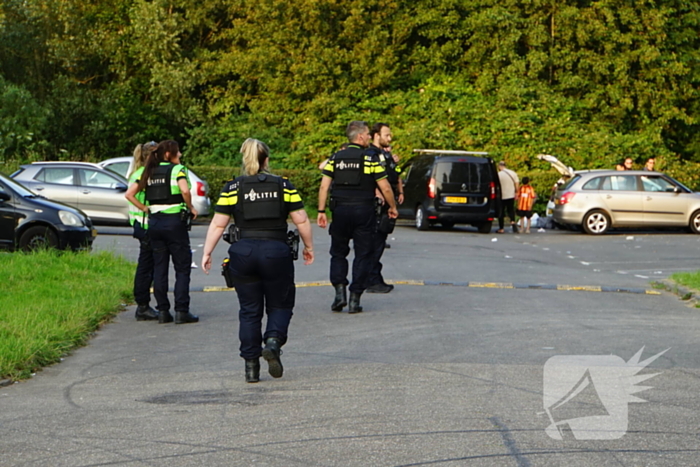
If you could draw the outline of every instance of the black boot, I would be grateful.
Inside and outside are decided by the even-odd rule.
[[[175,320],[175,324],[195,323],[199,321],[199,317],[190,313],[191,312],[176,312]]]
[[[268,363],[269,368],[268,369],[270,375],[275,378],[280,378],[283,374],[283,367],[280,359],[281,351],[280,349],[281,345],[281,341],[277,338],[271,337],[266,340],[266,344],[262,352],[262,356]]]
[[[255,383],[259,382],[260,365],[259,358],[253,359],[245,359],[245,376],[246,382],[251,383]]]
[[[360,301],[361,295],[360,293],[353,292],[352,291],[350,295],[349,308],[349,313],[358,313],[363,311],[363,309],[360,305]]]
[[[346,285],[341,284],[339,285],[334,285],[336,293],[334,302],[333,302],[331,307],[332,311],[336,312],[340,312],[347,304],[347,296]]]
[[[169,311],[159,311],[159,323],[161,324],[170,323],[174,321],[173,317]]]
[[[138,305],[135,313],[135,317],[137,321],[159,320],[159,316],[158,312],[147,304],[143,305]]]
[[[383,282],[379,282],[379,283],[373,285],[367,288],[366,291],[368,293],[379,293],[383,294],[391,292],[394,288],[394,286]]]

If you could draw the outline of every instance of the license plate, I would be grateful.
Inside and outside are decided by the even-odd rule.
[[[92,237],[95,238],[98,234],[97,230],[93,228],[92,231]]]
[[[458,197],[448,196],[446,197],[445,198],[445,203],[456,204],[466,204],[467,202],[467,198],[465,197]]]

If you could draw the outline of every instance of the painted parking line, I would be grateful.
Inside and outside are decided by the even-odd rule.
[[[425,281],[407,280],[399,281],[387,281],[388,284],[397,285],[426,286],[465,287],[474,288],[513,289],[547,290],[560,291],[604,292],[611,293],[625,293],[655,295],[662,295],[659,291],[641,288],[600,286],[580,285],[536,284],[501,283],[491,282],[465,282],[443,281]],[[190,289],[191,292],[221,292],[234,291],[234,288],[210,286],[211,287],[193,288]],[[328,281],[318,281],[316,282],[302,282],[296,283],[296,288],[320,287],[333,285]]]

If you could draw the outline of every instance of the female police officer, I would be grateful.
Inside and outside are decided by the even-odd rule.
[[[305,246],[303,253],[304,263],[310,265],[314,259],[311,225],[298,192],[289,181],[268,172],[269,150],[267,145],[255,139],[249,138],[242,145],[244,175],[226,183],[215,209],[215,214],[210,224],[204,246],[202,262],[204,272],[208,274],[212,264],[211,255],[231,216],[240,232],[238,240],[229,247],[230,262],[228,267],[238,296],[240,308],[239,317],[240,356],[245,359],[246,381],[251,383],[259,381],[260,364],[258,359],[261,355],[268,362],[270,375],[276,378],[282,377],[283,369],[280,359],[280,347],[285,344],[295,300],[294,267],[290,248],[287,244],[287,217],[291,216]],[[266,332],[262,334],[262,321],[264,308],[267,314]],[[265,347],[261,348],[264,339]]]
[[[137,182],[130,185],[125,196],[134,205],[142,211],[149,213],[149,236],[152,244],[154,261],[154,295],[156,299],[160,323],[168,323],[173,321],[168,298],[168,277],[170,258],[172,258],[176,276],[174,292],[175,304],[175,324],[181,324],[198,322],[199,318],[189,312],[190,299],[189,287],[192,257],[188,231],[189,215],[196,217],[197,211],[192,207],[190,187],[186,168],[180,164],[181,153],[177,141],[167,140],[159,143],[156,149],[149,155],[143,172]],[[146,205],[137,199],[136,194],[145,190]]]
[[[148,233],[148,214],[129,202],[129,219],[133,229],[133,237],[139,240],[140,248],[134,280],[133,294],[137,305],[135,316],[138,321],[159,319],[158,312],[152,309],[149,304],[150,300],[150,291],[153,280],[154,261],[152,247]],[[137,185],[144,170],[147,158],[157,147],[157,143],[153,142],[140,144],[135,148],[133,156],[133,169],[129,175],[129,186]],[[137,191],[137,187],[134,187],[135,196],[142,204],[146,203],[144,191]]]

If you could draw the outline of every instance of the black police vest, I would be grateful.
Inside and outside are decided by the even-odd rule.
[[[381,165],[385,170],[388,182],[389,182],[395,192],[398,186],[399,176],[397,170],[396,172],[397,165],[390,154],[383,150],[372,145],[367,150],[367,154],[377,157]]]
[[[166,165],[161,165],[157,166],[149,178],[145,191],[145,199],[152,205],[164,205],[179,204],[184,202],[183,194],[172,194],[171,182],[172,172],[175,166],[173,163]]]
[[[358,146],[351,146],[346,149],[340,151],[333,156],[333,183],[331,189],[331,196],[338,198],[374,198],[375,182],[373,176],[364,172],[365,166],[365,153],[363,149]]]
[[[236,206],[237,215],[235,217],[235,222],[242,232],[278,230],[286,232],[287,228],[287,212],[285,208],[283,182],[282,177],[261,173],[256,175],[243,177],[239,184],[238,198]]]
[[[399,175],[397,170],[396,170],[398,166],[391,155],[384,153],[385,161],[384,165],[387,175],[387,179],[394,190],[398,186],[399,180]]]

